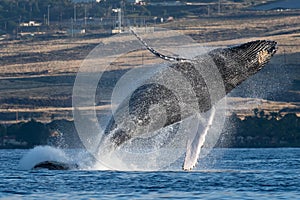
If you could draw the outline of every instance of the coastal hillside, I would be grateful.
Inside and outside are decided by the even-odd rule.
[[[238,1],[223,1],[220,5],[218,1],[208,0],[204,2],[194,1],[181,1],[179,5],[167,0],[165,4],[159,4],[159,1],[146,1],[146,5],[127,3],[121,5],[119,1],[104,2],[76,3],[69,1],[29,1],[11,1],[5,0],[0,2],[0,34],[0,122],[4,128],[0,128],[1,136],[15,135],[7,131],[8,127],[21,123],[27,123],[33,120],[46,124],[56,121],[73,120],[72,91],[77,72],[81,64],[88,54],[105,39],[113,36],[113,31],[118,31],[117,13],[112,12],[113,8],[124,6],[126,10],[121,28],[125,30],[131,25],[138,27],[152,27],[176,30],[197,42],[211,48],[227,47],[258,39],[274,40],[278,42],[278,51],[269,64],[259,73],[235,89],[229,96],[228,100],[229,110],[228,117],[234,113],[239,120],[249,120],[256,115],[252,112],[256,109],[264,112],[268,120],[275,113],[279,113],[282,119],[287,115],[291,114],[296,122],[300,114],[300,47],[300,13],[298,9],[257,9],[261,4],[257,1],[244,0]],[[110,106],[110,96],[114,84],[131,66],[150,63],[156,58],[141,47],[141,51],[131,53],[131,64],[119,62],[114,70],[108,72],[109,82],[100,89],[105,89],[106,94],[97,102],[96,109],[101,115],[108,114]],[[27,23],[31,20],[41,24],[27,27],[22,23]],[[272,5],[273,1],[269,0],[263,5]],[[73,16],[76,7],[76,22]],[[50,12],[48,22],[48,7]],[[84,32],[75,32],[79,30],[84,30]],[[295,130],[299,130],[298,124]]]

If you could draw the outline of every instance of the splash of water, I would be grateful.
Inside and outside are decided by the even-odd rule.
[[[72,165],[76,163],[78,165],[79,169],[83,169],[83,170],[87,169],[90,170],[95,169],[94,166],[94,162],[91,156],[85,150],[81,149],[76,149],[72,150],[62,149],[50,146],[37,146],[27,152],[22,158],[19,163],[19,168],[22,170],[28,170],[32,169],[35,165],[41,162],[48,161],[54,161],[68,164]],[[99,169],[106,169],[103,167]]]
[[[69,163],[71,160],[63,150],[54,147],[48,146],[38,146],[30,150],[29,151],[29,152],[23,156],[19,163],[19,168],[23,170],[29,170],[31,169],[37,164],[44,161],[54,161],[66,163]]]

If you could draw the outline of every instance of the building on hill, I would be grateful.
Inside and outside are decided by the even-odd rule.
[[[20,27],[38,27],[42,25],[43,24],[35,21],[30,21],[28,22],[24,22],[19,24]]]

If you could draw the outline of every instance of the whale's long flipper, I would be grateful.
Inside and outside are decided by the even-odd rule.
[[[160,53],[148,45],[132,28],[130,28],[131,33],[146,47],[146,49],[150,51],[151,53],[160,58],[168,61],[172,61],[173,63],[173,61],[180,62],[192,61],[192,60],[184,58],[168,56],[161,53]]]
[[[203,121],[199,113],[198,115],[200,120],[202,124],[205,124],[206,122],[206,126],[203,126],[203,131],[198,131],[195,136],[196,137],[190,138],[188,139],[187,143],[185,161],[184,159],[183,169],[185,170],[189,170],[193,169],[196,165],[198,161],[200,153],[205,141],[206,136],[208,133],[212,125],[215,115],[216,111],[214,107],[212,107],[212,108],[209,112],[208,110],[209,114],[210,114],[207,122]]]

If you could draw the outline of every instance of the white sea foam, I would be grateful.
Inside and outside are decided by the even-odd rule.
[[[55,148],[56,147],[44,146],[38,146],[30,150],[29,151],[29,152],[23,156],[19,163],[19,168],[23,170],[27,170],[31,169],[38,163],[45,161],[55,161],[67,163],[70,162],[70,159],[65,152],[61,149]]]

